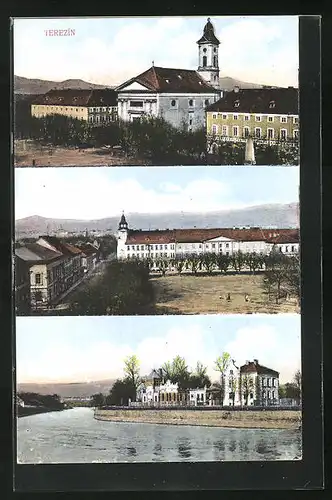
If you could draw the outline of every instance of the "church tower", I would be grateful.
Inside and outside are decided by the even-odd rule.
[[[203,36],[197,41],[199,54],[198,72],[202,78],[204,78],[209,84],[218,89],[220,89],[219,76],[219,70],[218,51],[220,43],[215,34],[214,28],[209,17],[203,31]]]
[[[128,234],[128,224],[125,217],[124,213],[123,212],[119,223],[117,235],[117,257],[118,259],[122,259],[126,257],[126,242]]]

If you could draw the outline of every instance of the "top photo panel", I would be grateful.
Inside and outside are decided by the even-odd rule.
[[[299,17],[295,16],[199,17],[14,18],[13,37],[14,167],[87,166],[250,165],[299,165],[299,106],[298,83],[299,61]]]

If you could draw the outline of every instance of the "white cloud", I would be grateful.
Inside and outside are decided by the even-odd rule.
[[[68,169],[46,169],[32,169],[16,172],[15,213],[16,220],[30,215],[38,215],[47,217],[73,219],[94,219],[119,215],[124,209],[127,213],[134,212],[147,213],[190,212],[202,212],[225,209],[240,208],[244,205],[233,198],[232,190],[229,185],[211,178],[205,177],[189,182],[183,186],[172,183],[161,183],[158,188],[147,188],[129,175],[122,180],[113,180],[100,169],[92,168],[79,169],[67,175]]]
[[[225,346],[225,351],[229,352],[238,365],[242,365],[248,360],[258,359],[259,363],[270,368],[280,372],[280,377],[282,382],[286,382],[291,380],[295,372],[300,366],[301,353],[300,332],[295,338],[292,332],[279,332],[273,327],[269,325],[267,320],[265,324],[261,324],[255,327],[250,326],[241,328],[237,331],[234,339]]]

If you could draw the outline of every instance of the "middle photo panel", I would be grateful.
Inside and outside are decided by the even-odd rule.
[[[286,313],[300,313],[299,206],[299,168],[245,166],[241,167],[192,167],[46,168],[15,169],[15,223],[16,315],[156,315]]]

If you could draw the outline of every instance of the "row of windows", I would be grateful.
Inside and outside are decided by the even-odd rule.
[[[283,252],[288,253],[293,253],[297,250],[296,249],[295,245],[290,246],[290,247],[286,245],[285,247],[281,247],[280,245],[279,250],[282,254]]]
[[[152,249],[159,250],[168,250],[168,247],[173,250],[175,246],[174,244],[167,245],[167,244],[161,245],[163,244],[158,245],[156,244],[153,244],[149,245],[131,245],[133,246],[127,245],[127,250],[129,251],[130,249],[139,251],[150,250],[154,250]]]
[[[113,112],[111,111],[115,108],[109,107],[89,107],[89,112]]]
[[[262,386],[272,387],[276,387],[276,378],[272,378],[268,377],[266,378],[262,378]]]
[[[267,121],[271,123],[275,121],[279,118],[280,123],[287,123],[292,121],[293,125],[298,123],[298,117],[289,117],[282,115],[283,116],[268,115],[267,117]],[[242,114],[217,113],[213,113],[212,116],[213,119],[217,119],[218,115],[218,114],[222,116],[222,119],[226,120],[227,119],[232,116],[233,120],[238,120],[241,115]],[[262,122],[264,117],[264,115],[257,114],[253,115],[248,114],[244,114],[243,117],[245,121],[249,121],[252,119],[250,118],[255,118],[256,123],[257,122]]]
[[[93,116],[89,116],[88,118],[88,122],[93,123],[105,122],[109,122],[114,121],[114,117],[111,115],[104,115],[98,116],[100,115],[95,115]]]
[[[170,102],[170,106],[174,108],[177,108],[178,104],[178,100],[176,99],[172,99]],[[189,108],[194,108],[195,106],[195,100],[193,99],[188,99],[188,104]],[[210,104],[209,98],[204,100],[204,105],[207,106]]]
[[[225,125],[222,125],[221,130],[221,135],[227,137],[227,136],[240,137],[240,127],[238,126],[229,127]],[[277,137],[278,131],[273,128],[267,128],[266,137],[268,139],[274,139]],[[254,138],[263,138],[261,127],[254,127]],[[244,126],[242,133],[242,137],[249,137],[251,132],[250,127]],[[280,139],[285,140],[287,139],[287,129],[280,129],[279,131]],[[299,129],[294,129],[293,132],[293,138],[298,140],[299,136]],[[212,125],[212,134],[214,135],[218,134],[218,125]]]

